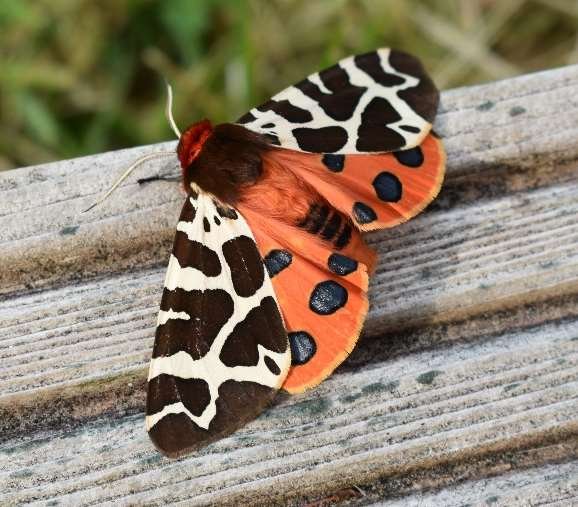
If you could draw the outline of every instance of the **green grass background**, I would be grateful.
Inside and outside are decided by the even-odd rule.
[[[441,89],[503,78],[535,70],[570,64],[578,61],[578,2],[574,0],[285,0],[0,0],[0,170],[165,140],[173,137],[164,116],[165,94],[162,75],[175,87],[175,120],[182,127],[205,116],[215,122],[231,120],[283,88],[344,56],[383,46],[396,47],[419,55]]]

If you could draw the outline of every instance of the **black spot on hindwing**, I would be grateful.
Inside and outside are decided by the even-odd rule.
[[[264,279],[264,269],[263,262],[258,251],[254,240],[246,236],[239,236],[224,243],[222,248],[225,259],[230,269],[233,286],[237,294],[242,297],[249,297],[256,293],[258,289],[262,286]]]
[[[335,281],[331,280],[327,280],[316,285],[310,297],[309,305],[311,310],[320,315],[329,315],[334,313],[347,304],[348,296],[347,290],[342,285]]]
[[[307,363],[314,355],[317,349],[316,342],[310,334],[304,331],[297,331],[288,333],[289,342],[291,351],[291,359],[293,365],[301,365]]]
[[[344,169],[345,156],[340,154],[325,154],[322,158],[322,162],[330,171],[335,172],[340,172]]]
[[[292,255],[289,251],[281,249],[272,249],[264,258],[264,263],[267,270],[270,278],[272,278],[290,265],[292,261]]]
[[[206,217],[204,217],[203,220],[203,227],[205,232],[210,232],[211,228],[210,223]]]
[[[399,179],[392,173],[384,171],[377,175],[372,183],[376,193],[379,199],[385,202],[398,202],[402,197],[402,185]]]
[[[328,266],[331,271],[336,274],[343,276],[347,275],[353,272],[357,269],[358,265],[357,261],[351,258],[341,254],[334,253],[329,256],[328,261]]]
[[[396,151],[392,152],[394,156],[399,163],[412,168],[420,167],[424,161],[424,156],[421,148],[419,146],[406,150]]]
[[[377,216],[375,212],[371,207],[364,203],[360,202],[355,202],[353,208],[353,214],[357,222],[361,224],[366,224],[371,222],[377,219]]]
[[[254,366],[258,364],[259,355],[258,344],[271,351],[281,353],[285,351],[287,346],[287,340],[283,322],[279,313],[277,305],[272,297],[268,296],[264,298],[259,306],[250,310],[244,320],[236,325],[224,344],[219,357],[224,364],[229,367],[240,366]]]

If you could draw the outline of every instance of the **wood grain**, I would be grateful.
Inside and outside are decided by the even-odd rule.
[[[399,507],[453,506],[457,507],[470,503],[474,505],[491,505],[496,507],[518,505],[578,505],[578,462],[571,463],[552,465],[516,473],[508,473],[501,476],[469,482],[462,485],[446,489],[436,493],[417,495],[413,498],[379,502],[378,506]]]
[[[348,361],[317,390],[295,397],[282,396],[267,413],[238,433],[187,458],[172,462],[160,456],[149,443],[143,420],[145,366],[149,358],[165,263],[183,198],[176,184],[163,181],[139,186],[137,178],[174,170],[171,163],[151,164],[128,180],[100,209],[80,214],[134,158],[150,151],[175,147],[173,142],[7,172],[0,175],[0,503],[15,505],[31,502],[73,505],[100,503],[119,505],[183,503],[188,505],[332,502],[438,505],[472,503],[522,504],[537,501],[572,502],[578,495],[575,476],[578,427],[578,107],[578,65],[444,93],[435,130],[443,136],[448,153],[448,178],[438,200],[420,217],[397,228],[367,236],[381,256],[370,290],[372,305],[362,341]],[[505,457],[531,453],[534,460],[514,459],[502,470]]]

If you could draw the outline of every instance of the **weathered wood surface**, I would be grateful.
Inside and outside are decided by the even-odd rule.
[[[0,503],[11,505],[33,502],[48,504],[244,504],[301,503],[307,501],[430,505],[564,503],[571,505],[578,497],[578,252],[578,65],[500,82],[445,92],[435,129],[444,138],[448,153],[448,177],[439,199],[421,217],[392,230],[369,236],[381,255],[371,289],[372,305],[363,341],[339,371],[316,390],[293,398],[282,396],[268,412],[240,432],[189,457],[174,462],[159,456],[147,439],[143,419],[145,367],[149,356],[164,270],[182,200],[177,184],[164,182],[139,185],[136,178],[171,170],[171,164],[149,165],[120,188],[105,204],[88,214],[80,214],[133,159],[160,146],[140,148],[7,172],[0,176]]]
[[[516,473],[506,473],[502,476],[470,482],[436,492],[416,495],[413,497],[381,502],[377,504],[386,507],[418,507],[452,505],[478,505],[502,507],[519,506],[557,505],[578,506],[578,462],[570,463],[551,465]]]

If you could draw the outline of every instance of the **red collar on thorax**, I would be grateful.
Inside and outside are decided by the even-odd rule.
[[[205,119],[189,126],[181,135],[177,149],[177,153],[182,169],[186,169],[196,158],[199,154],[204,144],[212,133],[213,129],[210,121]]]

